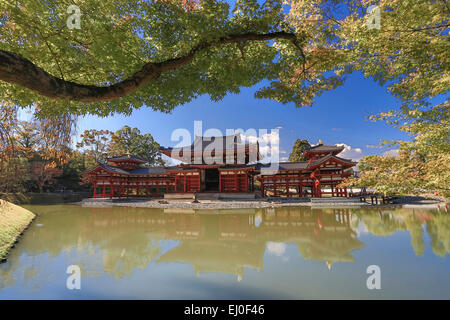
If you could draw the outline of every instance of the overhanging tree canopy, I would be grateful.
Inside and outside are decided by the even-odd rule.
[[[279,1],[269,0],[260,5],[256,0],[239,0],[233,5],[217,0],[133,0],[76,0],[81,12],[80,29],[69,29],[67,8],[75,2],[68,0],[51,1],[37,0],[17,1],[3,0],[0,10],[0,98],[24,106],[39,102],[42,114],[62,113],[108,115],[115,112],[127,113],[144,105],[165,112],[206,93],[215,101],[232,92],[239,92],[240,87],[253,85],[265,79],[271,83],[254,94],[258,98],[269,98],[283,103],[294,102],[297,106],[312,105],[314,97],[343,83],[345,74],[354,70],[363,70],[365,74],[382,83],[388,81],[393,94],[405,100],[414,101],[426,99],[446,92],[449,84],[447,52],[449,48],[447,36],[449,6],[446,1],[404,0],[377,1],[291,0],[284,5]],[[366,23],[366,7],[376,3],[382,12],[380,29],[368,29]]]

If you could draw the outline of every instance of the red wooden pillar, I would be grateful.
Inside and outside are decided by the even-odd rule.
[[[319,179],[318,193],[318,196],[321,197],[322,197],[321,188],[321,183]]]
[[[264,188],[264,184],[263,180],[260,180],[261,184],[261,197],[264,198],[265,197]]]
[[[93,198],[96,198],[96,191],[97,185],[95,181],[94,180],[93,193]]]
[[[250,191],[248,189],[249,183],[248,185],[248,180],[249,180],[247,171],[245,171],[245,190],[246,192]]]
[[[317,178],[314,183],[314,195],[317,197],[321,197],[321,189],[320,191],[321,187],[320,182]]]
[[[186,194],[187,188],[187,176],[185,173],[184,178],[184,191]]]
[[[238,175],[235,171],[234,177],[235,181],[234,179],[235,185],[235,191],[237,192],[239,191],[238,180]]]
[[[274,197],[278,196],[277,195],[277,183],[275,178],[273,185],[274,193]]]
[[[222,192],[222,173],[223,172],[219,171],[219,192]]]
[[[286,181],[286,185],[287,197],[290,197],[289,184],[289,177],[285,178],[288,179]]]
[[[303,195],[303,185],[301,180],[300,179],[299,190],[299,197],[302,197]]]
[[[112,199],[114,190],[113,189],[113,182],[110,178],[110,199]]]

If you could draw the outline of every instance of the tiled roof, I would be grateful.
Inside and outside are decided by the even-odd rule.
[[[228,166],[224,168],[225,167],[220,167],[217,169],[222,170],[239,169],[256,168],[257,164],[250,164],[246,165],[245,164],[241,165],[238,165]]]
[[[147,163],[147,161],[135,156],[128,154],[118,156],[105,159],[108,161],[116,161],[133,160],[137,162],[143,163]]]
[[[284,162],[279,164],[281,170],[297,170],[306,169],[308,166],[308,162],[306,161],[302,161],[300,162]]]
[[[166,172],[166,168],[164,167],[150,167],[146,168],[138,168],[133,170],[128,173],[132,175],[139,174],[139,175],[146,174],[153,174],[151,175],[158,174],[165,174]]]
[[[162,167],[157,167],[139,168],[129,171],[124,170],[119,167],[115,166],[111,166],[106,164],[99,163],[98,166],[110,172],[113,172],[118,174],[131,175],[135,175],[156,174],[165,174],[166,170],[170,168]],[[95,169],[95,168],[91,170],[89,171],[91,171]]]
[[[234,134],[236,135],[222,136],[210,137],[206,137],[196,136],[193,143],[189,146],[184,147],[170,148],[172,147],[167,148],[161,147],[161,151],[169,152],[173,150],[182,150],[186,147],[192,151],[199,151],[203,152],[210,144],[211,146],[209,149],[216,151],[237,150],[240,146],[241,148],[256,147],[258,143],[251,143],[247,142],[243,143],[240,134]]]
[[[99,163],[98,165],[104,169],[108,171],[113,172],[120,174],[129,174],[129,172],[118,167],[114,166],[107,165],[105,164]]]
[[[336,159],[349,164],[356,164],[356,163],[351,161],[351,160],[338,157],[330,153],[330,154],[327,155],[323,157],[313,161],[311,163],[309,166],[310,167],[312,167],[324,162],[332,158]]]
[[[308,165],[308,161],[303,161],[299,162],[282,162],[278,163],[278,170],[283,171],[298,170],[302,170],[307,169]],[[276,164],[266,163],[262,163],[264,164],[257,164],[255,168],[259,170],[264,169],[270,169],[272,165],[273,169],[277,169]]]
[[[311,147],[305,150],[305,152],[319,152],[336,151],[342,151],[344,148],[344,146],[327,145],[319,144],[319,145]]]

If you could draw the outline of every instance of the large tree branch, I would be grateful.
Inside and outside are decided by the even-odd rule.
[[[149,82],[158,78],[164,72],[177,69],[191,62],[199,51],[216,46],[233,43],[239,43],[243,41],[258,41],[278,39],[288,39],[293,41],[297,40],[296,35],[285,32],[275,32],[271,33],[263,34],[252,33],[233,35],[210,42],[201,43],[194,47],[184,56],[167,60],[162,62],[148,62],[137,72],[128,78],[117,83],[107,86],[84,85],[61,79],[50,74],[27,59],[16,53],[0,50],[0,80],[19,85],[27,88],[41,95],[54,99],[60,99],[83,102],[89,102],[108,101],[128,95]]]

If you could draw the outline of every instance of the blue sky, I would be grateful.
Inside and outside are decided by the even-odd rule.
[[[317,98],[315,104],[311,107],[296,108],[293,103],[284,105],[275,101],[254,99],[254,92],[265,83],[252,87],[242,89],[240,94],[231,94],[227,96],[220,102],[212,102],[208,96],[203,96],[187,104],[178,107],[170,114],[166,114],[147,108],[136,109],[131,116],[116,115],[112,117],[102,118],[88,116],[80,119],[78,125],[78,135],[86,129],[102,129],[117,130],[126,125],[139,128],[142,133],[150,133],[163,146],[175,146],[178,141],[171,141],[172,131],[178,128],[184,128],[188,130],[194,135],[194,121],[198,120],[202,121],[203,129],[217,128],[225,134],[225,129],[269,129],[280,127],[280,157],[287,157],[296,139],[306,139],[312,144],[316,144],[320,138],[324,144],[333,144],[344,143],[348,146],[342,155],[356,160],[365,155],[374,154],[380,154],[386,150],[371,147],[383,139],[404,139],[408,137],[398,130],[382,122],[377,123],[367,122],[367,115],[397,106],[401,103],[391,96],[384,87],[380,86],[370,79],[366,79],[359,73],[351,74],[344,85]]]
[[[212,102],[207,95],[177,108],[169,115],[145,107],[134,111],[131,116],[117,115],[105,118],[89,116],[78,119],[78,135],[75,139],[74,144],[85,129],[106,129],[115,131],[126,125],[139,128],[142,133],[150,133],[163,146],[175,146],[178,141],[171,141],[171,134],[175,129],[186,128],[194,136],[194,121],[202,121],[203,129],[218,128],[224,135],[226,129],[269,129],[280,128],[280,157],[282,161],[288,156],[296,139],[306,139],[312,144],[316,144],[320,138],[324,144],[346,144],[346,149],[340,156],[356,160],[368,154],[381,154],[387,150],[370,147],[385,139],[408,139],[406,135],[398,130],[382,122],[374,123],[367,121],[367,115],[397,107],[401,104],[387,92],[386,87],[379,86],[371,79],[365,79],[359,72],[349,75],[344,85],[317,98],[313,106],[298,108],[292,103],[284,105],[271,100],[254,99],[255,90],[267,83],[263,82],[251,88],[242,88],[241,93],[228,95],[220,102]],[[234,6],[235,0],[230,0],[229,3]]]

